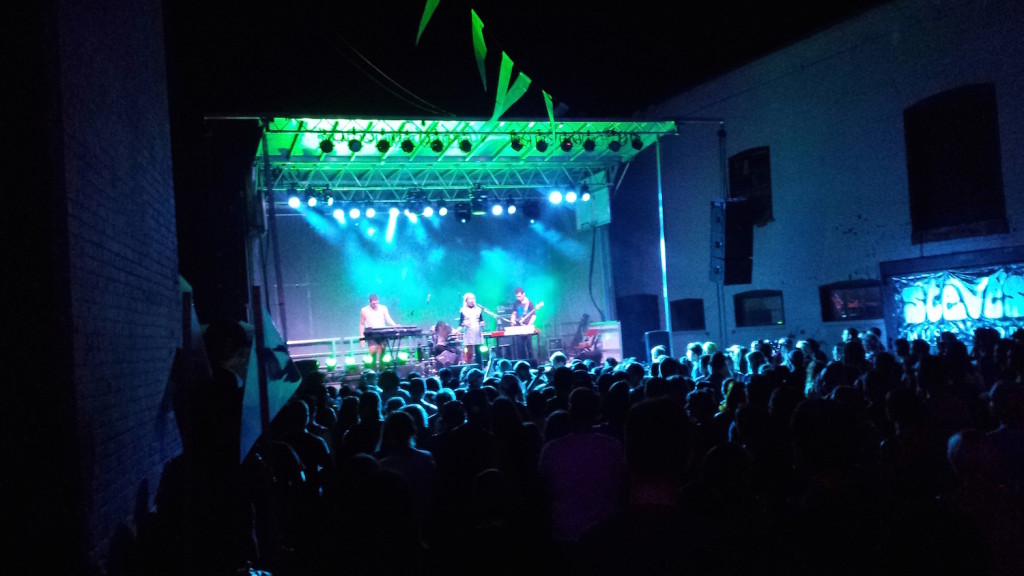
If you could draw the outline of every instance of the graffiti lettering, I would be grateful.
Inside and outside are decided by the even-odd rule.
[[[904,324],[912,325],[944,321],[953,322],[984,319],[993,320],[1020,318],[1024,316],[1024,276],[1017,274],[1009,274],[1003,269],[992,274],[978,278],[962,278],[949,273],[943,273],[923,279],[901,289],[900,296]]]

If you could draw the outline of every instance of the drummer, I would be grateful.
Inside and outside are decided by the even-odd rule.
[[[460,326],[463,332],[464,362],[468,364],[480,364],[480,347],[483,343],[483,328],[484,324],[483,309],[476,305],[475,294],[468,292],[463,296],[464,303],[460,311]]]

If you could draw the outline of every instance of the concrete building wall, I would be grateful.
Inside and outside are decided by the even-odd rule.
[[[673,334],[676,356],[692,340],[747,344],[755,337],[811,337],[831,343],[837,342],[846,323],[822,321],[818,292],[821,285],[852,279],[879,279],[879,262],[1024,244],[1024,38],[1024,4],[1011,1],[934,2],[906,0],[889,3],[646,110],[641,116],[682,118],[678,136],[663,138],[660,145],[662,185],[664,196],[669,298],[703,298],[708,330]],[[912,244],[903,109],[940,92],[973,83],[992,83],[996,91],[1008,233],[919,244]],[[752,284],[722,288],[710,280],[710,202],[726,196],[722,159],[756,146],[769,146],[774,221],[754,229]],[[616,294],[662,294],[658,257],[656,151],[650,148],[632,165],[613,203]],[[784,325],[736,329],[732,295],[754,289],[782,290],[785,303]],[[718,131],[727,132],[721,152]],[[854,323],[862,329],[880,321]]]

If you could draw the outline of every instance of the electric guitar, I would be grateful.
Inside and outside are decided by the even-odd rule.
[[[497,320],[506,322],[507,323],[511,323],[510,318],[506,317],[502,317],[481,306],[480,305],[481,311],[491,316]]]
[[[517,318],[515,322],[512,322],[513,325],[524,325],[536,311],[544,306],[544,301],[538,303],[534,308],[525,314],[521,318]]]

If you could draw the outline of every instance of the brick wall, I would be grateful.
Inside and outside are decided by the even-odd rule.
[[[70,331],[76,430],[79,455],[84,546],[92,562],[101,563],[110,537],[120,522],[130,522],[136,497],[142,489],[154,494],[164,462],[181,450],[174,421],[159,415],[174,350],[181,338],[176,235],[161,7],[157,1],[128,3],[59,3],[60,89],[67,219],[68,281],[70,285]]]

